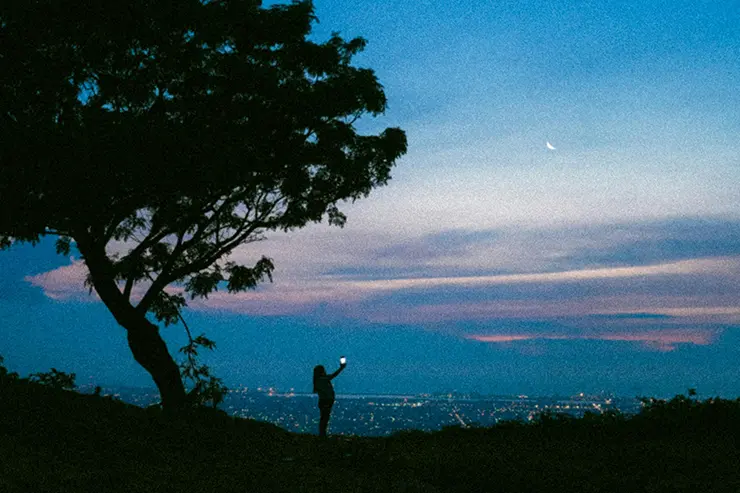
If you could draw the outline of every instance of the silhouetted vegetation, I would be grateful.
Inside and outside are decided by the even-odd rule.
[[[13,380],[18,378],[19,376],[17,372],[9,372],[7,368],[4,365],[4,357],[0,354],[0,381]]]
[[[327,217],[330,224],[343,225],[346,218],[338,207],[345,201],[360,199],[387,182],[396,160],[406,152],[406,135],[400,128],[388,128],[376,135],[360,135],[354,125],[359,117],[384,113],[387,99],[373,70],[352,66],[352,58],[366,46],[362,38],[346,40],[336,34],[321,44],[308,39],[315,20],[312,2],[305,0],[264,8],[255,0],[203,1],[199,0],[100,2],[69,0],[7,0],[0,4],[0,249],[21,241],[37,242],[42,236],[55,235],[57,252],[67,255],[73,247],[79,250],[90,273],[88,282],[125,331],[134,358],[151,374],[166,408],[177,409],[188,401],[180,370],[148,314],[165,325],[179,322],[186,298],[205,297],[219,288],[234,292],[246,290],[271,277],[274,263],[264,256],[253,265],[239,265],[228,258],[235,247],[262,239],[266,232],[297,229]],[[217,402],[221,382],[202,375],[194,381],[196,400]],[[112,253],[111,243],[128,241],[128,251]],[[176,292],[164,291],[171,284],[181,288]]]
[[[50,386],[59,389],[66,389],[71,390],[76,388],[75,379],[76,381],[76,376],[74,373],[68,374],[53,368],[48,372],[33,373],[28,377],[32,381],[44,385]]]
[[[211,350],[215,348],[215,343],[202,334],[193,338],[187,323],[182,319],[188,338],[189,343],[178,350],[187,357],[180,365],[180,372],[185,382],[189,385],[188,400],[194,405],[205,405],[210,404],[213,408],[217,408],[218,404],[222,402],[225,395],[228,390],[221,379],[212,375],[209,366],[200,363],[197,357],[199,348],[205,348]]]
[[[330,437],[323,441],[312,435],[293,434],[269,424],[226,416],[224,412],[204,407],[173,416],[157,408],[143,409],[111,399],[42,385],[10,374],[0,367],[0,492],[43,491],[97,492],[101,491],[256,492],[517,492],[521,491],[740,492],[740,401],[679,395],[667,401],[646,399],[643,411],[632,417],[613,412],[576,418],[546,413],[531,423],[511,421],[489,428],[446,428],[439,432],[406,431],[386,438]]]

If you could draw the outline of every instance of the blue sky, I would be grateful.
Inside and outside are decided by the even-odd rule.
[[[219,293],[189,309],[190,325],[217,341],[217,350],[207,359],[229,385],[271,385],[309,391],[311,367],[348,355],[350,366],[337,383],[338,391],[419,392],[448,389],[536,394],[611,391],[623,394],[671,395],[693,387],[706,394],[740,395],[740,187],[740,3],[723,1],[478,2],[318,0],[315,38],[320,40],[337,30],[345,37],[364,36],[370,43],[356,63],[375,69],[390,101],[386,115],[359,123],[366,132],[399,125],[409,133],[409,153],[399,161],[390,185],[345,208],[350,221],[343,230],[318,224],[290,234],[273,234],[234,253],[234,259],[251,263],[264,254],[276,260],[275,282],[239,296]],[[78,373],[79,382],[149,385],[149,378],[128,353],[123,330],[82,285],[84,266],[77,260],[55,255],[51,241],[33,248],[25,244],[0,254],[0,351],[9,367],[24,373],[54,368]],[[183,343],[182,327],[162,329],[173,351]]]

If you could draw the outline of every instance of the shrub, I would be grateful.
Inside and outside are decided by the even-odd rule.
[[[71,390],[76,388],[75,379],[77,378],[75,373],[68,374],[59,370],[52,368],[50,372],[45,372],[33,373],[29,375],[29,379],[33,382],[43,385],[46,385],[58,389],[64,389]]]
[[[18,372],[9,372],[3,364],[4,359],[0,354],[0,382],[8,380],[14,380],[18,379]]]

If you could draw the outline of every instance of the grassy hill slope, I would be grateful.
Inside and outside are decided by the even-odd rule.
[[[437,433],[407,432],[386,438],[334,437],[324,440],[314,436],[293,434],[265,423],[229,417],[220,412],[202,410],[172,420],[157,410],[146,410],[106,398],[54,389],[20,379],[5,379],[0,384],[0,492],[101,492],[105,491],[248,492],[488,492],[557,491],[740,492],[740,401],[710,400],[702,402],[680,396],[666,403],[655,403],[633,419],[620,416],[591,416],[580,420],[548,415],[535,424],[510,423],[486,429],[447,429]]]

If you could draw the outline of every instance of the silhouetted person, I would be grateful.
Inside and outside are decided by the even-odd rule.
[[[323,365],[319,365],[314,368],[313,385],[314,393],[319,395],[318,406],[320,411],[319,436],[325,437],[327,433],[328,424],[331,412],[335,399],[335,394],[331,380],[341,373],[346,366],[346,361],[343,356],[340,360],[341,364],[338,370],[328,376]]]

